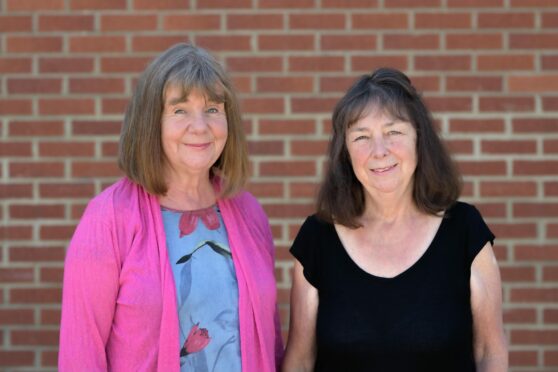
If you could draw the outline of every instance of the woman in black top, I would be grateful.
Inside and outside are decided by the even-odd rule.
[[[333,114],[333,135],[329,150],[329,167],[318,197],[318,212],[307,219],[299,231],[291,250],[296,259],[291,297],[291,319],[288,343],[283,367],[285,371],[507,371],[507,349],[502,323],[500,278],[492,247],[494,237],[477,210],[471,205],[457,201],[461,187],[460,178],[452,161],[435,131],[430,114],[409,79],[400,71],[383,68],[360,78],[337,104]]]

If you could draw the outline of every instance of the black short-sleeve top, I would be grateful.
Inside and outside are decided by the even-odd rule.
[[[315,216],[308,217],[302,226],[291,248],[291,252],[304,268],[304,277],[318,290],[319,298],[316,332],[318,350],[315,371],[390,371],[475,371],[473,351],[473,330],[470,297],[470,268],[475,257],[488,241],[493,243],[494,236],[475,207],[462,202],[458,202],[447,210],[432,242],[423,255],[409,268],[393,278],[378,277],[363,271],[348,255],[341,242],[333,225],[320,220]]]

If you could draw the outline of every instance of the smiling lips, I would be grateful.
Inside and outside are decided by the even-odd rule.
[[[397,164],[395,164],[393,165],[381,168],[371,168],[370,170],[374,173],[379,174],[384,173],[389,171],[397,166]]]
[[[210,143],[206,143],[194,144],[196,143],[190,144],[189,143],[184,145],[191,147],[192,147],[196,149],[203,149],[209,146]]]

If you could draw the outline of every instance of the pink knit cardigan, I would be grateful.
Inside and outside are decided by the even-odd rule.
[[[59,371],[179,371],[179,331],[174,280],[167,254],[166,241],[158,199],[127,179],[122,179],[104,191],[90,202],[72,238],[65,261],[59,359]],[[227,230],[239,287],[239,314],[242,366],[244,372],[278,371],[283,349],[276,304],[276,291],[274,273],[274,251],[270,229],[264,212],[253,196],[245,191],[232,198],[219,200],[218,204]]]

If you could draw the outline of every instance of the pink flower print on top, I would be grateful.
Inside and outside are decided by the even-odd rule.
[[[211,339],[208,334],[208,330],[204,328],[199,328],[199,323],[196,323],[191,329],[182,349],[181,348],[180,355],[181,357],[200,351],[206,347],[209,343]]]
[[[179,223],[180,237],[191,234],[195,230],[198,219],[200,219],[207,229],[211,230],[215,230],[219,228],[220,224],[219,219],[217,213],[213,207],[210,207],[202,209],[193,211],[186,211],[182,213]]]

